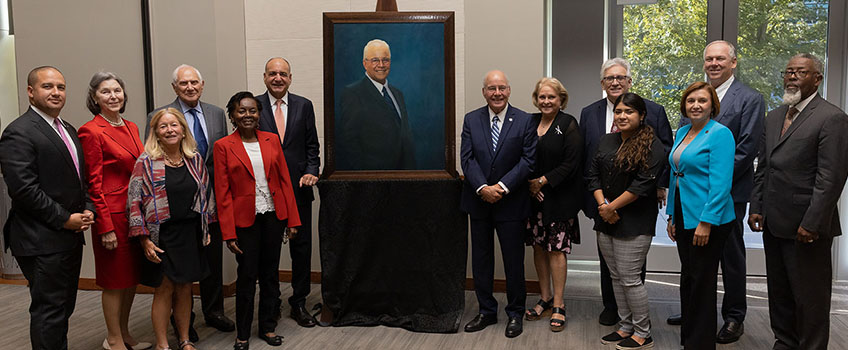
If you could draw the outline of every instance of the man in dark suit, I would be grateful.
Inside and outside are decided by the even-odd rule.
[[[391,66],[391,53],[388,45],[384,40],[374,39],[365,46],[362,61],[367,75],[357,82],[345,87],[341,94],[339,117],[335,129],[336,144],[335,169],[340,170],[394,170],[415,169],[414,145],[404,98],[400,90],[388,84],[387,79]]]
[[[290,315],[301,327],[314,327],[316,322],[306,309],[306,298],[310,291],[312,236],[311,222],[312,202],[314,200],[313,185],[317,182],[320,163],[318,139],[314,111],[312,102],[305,98],[288,92],[292,77],[290,63],[283,58],[275,57],[267,61],[263,77],[267,92],[256,97],[262,106],[259,125],[260,130],[277,134],[280,140],[294,189],[301,225],[299,233],[289,240],[289,245],[292,264],[292,295],[288,301],[291,307]]]
[[[707,45],[704,51],[704,71],[707,75],[709,83],[715,88],[720,101],[720,113],[713,119],[730,129],[736,143],[732,188],[731,192],[735,206],[736,219],[723,250],[720,260],[725,293],[723,299],[721,312],[724,324],[717,336],[716,342],[724,344],[737,341],[744,331],[743,321],[746,315],[746,252],[743,238],[744,230],[743,223],[753,184],[754,159],[759,149],[760,136],[763,130],[763,118],[765,114],[765,103],[761,94],[735,78],[733,71],[737,64],[735,48],[731,43],[721,40],[716,40]],[[668,318],[669,324],[681,324],[680,315],[675,315]],[[690,124],[689,118],[681,117],[680,127]]]
[[[214,188],[212,183],[214,178],[213,145],[217,140],[227,135],[228,123],[223,110],[217,106],[200,101],[205,83],[199,71],[194,67],[183,64],[174,69],[172,86],[177,97],[172,103],[158,108],[148,114],[145,129],[145,141],[150,133],[150,121],[152,117],[158,110],[166,108],[174,108],[182,112],[185,116],[188,126],[198,145],[198,151],[205,161],[210,181],[210,190]],[[222,256],[223,248],[219,223],[211,223],[210,228],[211,243],[206,247],[206,253],[211,273],[208,277],[200,281],[200,290],[202,307],[206,324],[223,332],[230,332],[235,329],[234,322],[224,315],[223,300]],[[196,342],[198,337],[193,325],[195,315],[192,310],[189,337],[191,341]],[[174,326],[174,318],[170,319]]]
[[[752,194],[748,223],[753,231],[762,231],[766,262],[769,309],[771,326],[776,339],[773,349],[824,349],[828,348],[832,277],[831,249],[834,237],[841,235],[841,231],[837,204],[848,175],[848,162],[844,161],[848,147],[848,115],[818,95],[817,90],[823,79],[823,63],[811,54],[799,54],[790,59],[783,74],[785,92],[783,97],[784,105],[768,113],[760,149]]]
[[[606,97],[585,107],[581,112],[579,123],[579,128],[585,142],[584,153],[584,171],[588,171],[602,135],[618,131],[613,123],[613,102],[620,96],[628,91],[632,85],[632,78],[630,70],[630,63],[625,59],[616,57],[605,61],[601,68],[601,85],[606,93]],[[615,325],[618,321],[617,307],[609,269],[599,249],[599,254],[601,278],[601,287],[604,309],[599,317],[599,322],[604,325]],[[666,154],[670,151],[673,141],[670,125],[664,107],[649,100],[645,99],[647,110],[646,123],[652,126],[656,135],[663,144]],[[591,219],[599,218],[596,203],[591,193],[587,191],[584,200],[584,214]],[[657,190],[658,200],[664,201],[668,184],[668,167],[662,171],[657,182],[658,186]],[[644,265],[642,271],[642,279],[646,278]]]
[[[497,322],[497,302],[493,296],[494,254],[494,230],[500,243],[507,285],[507,305],[505,310],[509,320],[504,334],[511,338],[520,335],[523,329],[522,321],[526,297],[524,273],[524,236],[526,220],[530,213],[530,198],[527,180],[533,169],[537,139],[536,129],[527,113],[509,105],[510,88],[506,75],[500,71],[491,71],[486,75],[482,91],[488,105],[465,114],[461,138],[461,165],[465,178],[461,198],[461,209],[470,215],[472,247],[472,271],[475,290],[479,306],[479,314],[465,326],[465,332],[475,332]]]
[[[27,92],[31,106],[25,113],[7,126],[0,138],[0,165],[13,204],[4,228],[6,248],[10,248],[28,282],[31,297],[30,312],[30,336],[32,349],[67,349],[68,320],[74,310],[81,265],[84,240],[82,232],[94,224],[94,206],[87,193],[83,170],[85,169],[83,151],[75,129],[58,116],[65,103],[65,78],[55,67],[43,66],[33,69],[28,75]]]

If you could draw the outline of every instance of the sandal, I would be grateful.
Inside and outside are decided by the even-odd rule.
[[[551,300],[545,301],[541,299],[535,304],[542,307],[541,313],[537,313],[535,307],[527,310],[525,314],[525,319],[529,321],[533,321],[538,320],[545,314],[547,310],[550,310],[552,306],[553,298],[549,299]]]
[[[187,347],[191,345],[192,349],[197,350],[197,348],[195,344],[189,340],[184,340],[179,344],[178,348],[179,350],[183,350]]]
[[[560,332],[564,329],[566,321],[565,320],[565,308],[553,307],[552,309],[552,313],[550,321],[550,328],[552,332]],[[563,320],[553,318],[553,315],[558,315],[556,314],[563,315]]]

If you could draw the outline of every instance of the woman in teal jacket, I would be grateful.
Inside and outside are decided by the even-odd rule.
[[[719,113],[720,103],[715,90],[709,83],[697,82],[689,86],[683,94],[680,107],[681,113],[691,120],[692,124],[679,128],[669,159],[671,170],[669,193],[671,199],[667,208],[669,216],[668,235],[676,242],[681,263],[681,282],[680,287],[683,322],[681,332],[681,344],[687,349],[715,349],[716,321],[717,317],[716,302],[717,273],[720,256],[735,216],[734,205],[730,192],[732,182],[735,148],[735,143],[731,131],[711,118]]]

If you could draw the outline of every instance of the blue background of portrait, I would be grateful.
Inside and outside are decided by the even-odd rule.
[[[371,39],[381,39],[388,43],[391,53],[391,69],[387,80],[390,86],[395,86],[403,93],[415,146],[416,170],[439,170],[445,168],[445,98],[444,25],[440,23],[346,23],[334,25],[334,88],[336,125],[340,125],[339,117],[341,93],[345,86],[355,83],[365,77],[365,72],[362,62],[363,48]],[[337,144],[336,147],[345,147]]]

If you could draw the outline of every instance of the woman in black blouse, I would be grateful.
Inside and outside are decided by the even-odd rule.
[[[654,235],[658,211],[656,184],[657,178],[664,168],[665,154],[662,144],[655,135],[651,126],[644,123],[647,110],[644,100],[636,93],[624,93],[614,103],[614,122],[620,132],[607,134],[602,137],[587,174],[588,188],[597,202],[601,220],[595,220],[595,230],[599,232],[597,238],[601,252],[609,267],[621,321],[619,330],[603,337],[602,344],[618,343],[617,349],[639,349],[652,347],[647,292],[641,279],[640,274]]]
[[[574,117],[561,111],[567,106],[568,94],[562,83],[555,78],[542,78],[536,85],[533,95],[533,103],[542,112],[533,115],[539,138],[536,151],[535,171],[528,182],[533,199],[531,216],[528,220],[527,245],[533,246],[535,266],[540,284],[541,298],[534,308],[528,309],[525,316],[526,320],[538,320],[545,311],[552,308],[550,323],[551,330],[555,332],[563,331],[565,323],[565,306],[563,298],[567,267],[566,253],[570,253],[572,244],[580,241],[578,222],[576,217],[583,197],[581,157],[583,150],[583,141]]]

